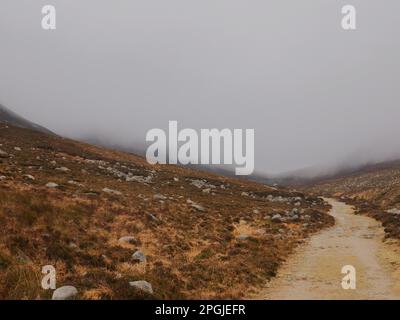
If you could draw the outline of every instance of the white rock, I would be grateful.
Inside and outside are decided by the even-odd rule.
[[[275,214],[272,218],[271,220],[274,222],[281,222],[282,220],[282,216],[279,214]]]
[[[121,243],[125,243],[134,244],[138,241],[137,240],[135,237],[131,236],[124,236],[118,239],[120,240],[117,240]]]
[[[153,197],[153,199],[158,200],[166,200],[167,198],[167,197],[161,194],[155,194]]]
[[[200,205],[189,199],[188,198],[187,203],[188,203],[194,208],[199,211],[201,211],[205,212],[207,210],[202,206]]]
[[[79,186],[81,187],[84,185],[80,183],[72,180],[71,180],[67,182],[69,183],[67,184]]]
[[[8,158],[8,153],[2,150],[0,150],[0,157],[6,158],[7,156]]]
[[[142,281],[137,281],[129,282],[129,284],[130,286],[140,290],[147,293],[152,294],[153,294],[153,290],[152,286],[149,282],[141,280]]]
[[[14,150],[17,151],[22,151],[20,147],[14,147]]]
[[[57,188],[58,186],[59,185],[53,182],[48,182],[46,185],[46,187],[51,188]]]
[[[107,188],[103,188],[102,191],[110,194],[121,195],[123,194],[119,191]]]
[[[70,300],[74,299],[78,292],[76,288],[72,286],[64,286],[57,289],[53,292],[52,300]]]
[[[55,169],[55,170],[62,172],[68,172],[71,170],[65,167],[60,167]]]
[[[140,251],[136,251],[132,256],[132,259],[136,261],[143,262],[143,263],[147,261],[145,254]]]
[[[400,214],[400,209],[395,208],[391,208],[393,209],[390,209],[386,211],[388,213],[395,214],[397,214],[395,215]]]
[[[125,180],[128,182],[132,182],[133,181],[143,183],[151,183],[152,179],[152,176],[146,176],[148,177],[140,176],[126,176]]]

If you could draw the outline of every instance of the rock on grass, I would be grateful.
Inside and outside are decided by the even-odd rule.
[[[64,286],[59,288],[54,291],[52,296],[52,300],[71,300],[75,298],[78,293],[78,291],[75,287],[71,286]]]
[[[149,294],[153,294],[153,290],[152,286],[149,282],[141,280],[140,281],[136,281],[130,282],[129,283],[130,286],[144,292]]]

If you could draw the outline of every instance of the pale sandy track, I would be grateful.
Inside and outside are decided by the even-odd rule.
[[[393,243],[383,242],[384,232],[379,222],[371,218],[354,214],[352,208],[343,203],[328,199],[333,208],[330,212],[337,222],[334,226],[315,235],[303,246],[296,251],[279,270],[277,277],[268,283],[264,289],[251,298],[262,299],[400,299],[400,246],[398,242]],[[341,271],[343,265],[353,265],[356,269],[356,290],[344,290],[341,285],[342,276]]]

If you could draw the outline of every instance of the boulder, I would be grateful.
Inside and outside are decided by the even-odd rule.
[[[276,214],[272,217],[271,221],[276,222],[282,222],[282,216],[280,214]]]
[[[166,200],[167,198],[167,197],[161,194],[155,194],[153,197],[153,199],[158,200]]]
[[[133,244],[137,244],[137,239],[135,237],[131,236],[124,236],[120,238],[119,238],[118,242],[123,243]]]
[[[2,150],[0,150],[0,158],[8,158],[9,157],[8,153]]]
[[[242,234],[238,236],[235,238],[239,241],[243,241],[248,240],[250,236],[246,234]]]
[[[140,251],[136,251],[132,256],[132,259],[135,261],[142,262],[142,263],[146,262],[147,259],[146,258],[145,254]]]
[[[102,191],[106,193],[117,195],[121,195],[123,194],[119,191],[108,188],[103,188]]]
[[[57,188],[58,186],[59,185],[53,182],[48,182],[46,185],[46,187],[51,188]]]
[[[71,300],[75,298],[78,293],[78,291],[75,287],[71,286],[64,286],[59,288],[54,291],[52,296],[52,300]]]
[[[149,282],[141,280],[140,281],[136,281],[130,282],[129,283],[130,286],[135,288],[139,290],[149,294],[153,294],[153,290],[152,286]]]

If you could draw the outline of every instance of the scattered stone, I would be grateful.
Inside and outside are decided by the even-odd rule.
[[[75,298],[78,293],[77,289],[75,287],[71,286],[64,286],[59,288],[54,291],[52,296],[52,300],[71,300]]]
[[[158,200],[166,200],[167,198],[167,197],[161,194],[155,194],[153,197],[153,199]]]
[[[68,247],[72,249],[74,249],[78,248],[78,245],[73,242],[69,242]]]
[[[192,204],[191,206],[197,210],[200,211],[205,212],[206,210],[204,207],[198,204]]]
[[[243,192],[242,191],[241,196],[249,196],[249,193],[247,192]]]
[[[208,194],[211,192],[211,189],[209,188],[205,189],[203,189],[202,192]]]
[[[28,180],[32,180],[32,181],[36,179],[31,175],[29,174],[25,174],[24,176],[23,174],[23,178]]]
[[[400,214],[400,209],[394,208],[388,210],[385,212],[392,214],[396,214],[396,215]]]
[[[238,236],[235,238],[239,241],[243,241],[248,240],[250,236],[246,234],[243,234]]]
[[[124,179],[128,182],[132,182],[133,181],[143,183],[151,183],[153,178],[152,176],[146,176],[148,177],[140,176],[128,176]]]
[[[189,199],[188,198],[187,203],[188,203],[192,206],[191,207],[195,208],[196,210],[205,212],[207,210],[202,206],[200,205]]]
[[[152,220],[158,223],[162,222],[160,220],[160,219],[157,218],[154,214],[150,213],[148,213],[147,216]]]
[[[0,158],[8,158],[9,157],[8,153],[2,150],[0,150]]]
[[[62,172],[68,172],[71,170],[65,167],[60,167],[55,169],[55,170]]]
[[[276,214],[272,217],[271,221],[276,222],[282,222],[282,216],[280,214]]]
[[[51,188],[57,188],[59,185],[56,183],[52,182],[48,182],[46,185],[46,187]]]
[[[123,194],[119,191],[108,188],[103,188],[102,191],[106,193],[117,195],[121,195]]]
[[[84,196],[90,197],[95,198],[93,197],[98,197],[99,195],[99,193],[95,192],[86,192],[82,193]]]
[[[132,258],[134,261],[138,261],[143,263],[147,261],[145,254],[140,251],[136,251],[132,256]]]
[[[70,180],[69,179],[68,184],[78,186],[83,187],[83,184],[72,180]]]
[[[153,290],[152,286],[149,282],[141,280],[142,281],[137,281],[129,282],[129,284],[130,286],[147,293],[152,294],[153,294]]]
[[[121,243],[136,244],[137,244],[137,239],[135,237],[131,236],[124,236],[118,239],[120,240],[117,240]]]
[[[4,180],[8,177],[2,175],[1,177],[0,175],[0,181]]]

